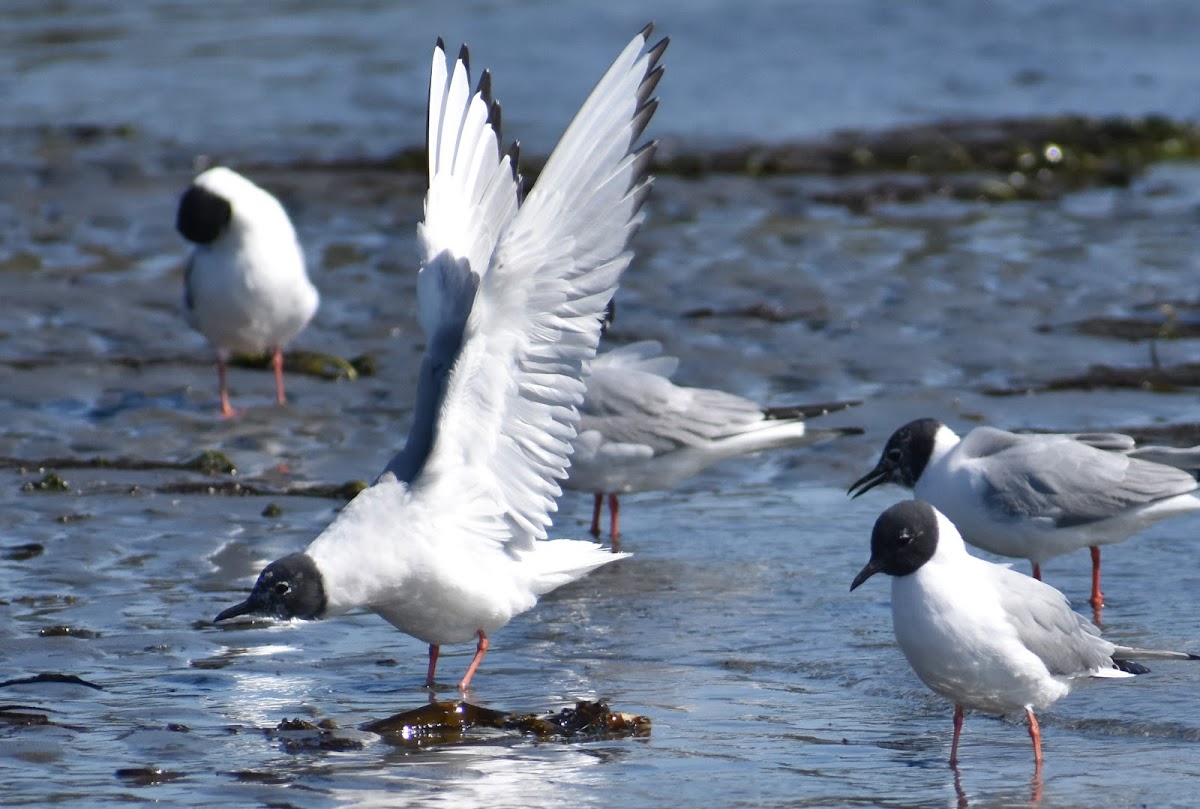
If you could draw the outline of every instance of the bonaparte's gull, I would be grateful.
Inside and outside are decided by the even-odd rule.
[[[430,186],[419,236],[424,262],[418,278],[419,316],[428,340],[420,371],[413,425],[406,443],[371,487],[361,492],[305,550],[273,562],[263,570],[248,599],[216,616],[218,621],[246,613],[305,619],[327,618],[362,606],[429,645],[428,685],[432,686],[440,645],[476,641],[476,653],[458,687],[466,690],[488,646],[488,636],[534,605],[538,597],[619,557],[595,543],[545,539],[584,395],[583,375],[599,341],[601,315],[632,255],[626,246],[641,222],[654,144],[637,145],[658,103],[649,98],[661,76],[665,39],[647,50],[650,25],[627,45],[578,112],[523,204],[513,155],[500,152],[499,108],[491,102],[487,73],[472,95],[465,48],[449,70],[440,39],[433,54],[428,125]]]
[[[994,553],[1031,560],[1035,578],[1040,578],[1040,563],[1077,549],[1090,546],[1093,563],[1091,605],[1098,610],[1104,604],[1100,586],[1100,545],[1119,542],[1159,520],[1200,510],[1197,480],[1183,470],[1095,446],[1064,434],[1021,434],[980,426],[961,438],[938,420],[925,418],[908,423],[892,434],[876,467],[849,488],[855,498],[881,483],[892,482],[912,489],[916,497],[931,503],[951,519],[967,542]]]
[[[1095,625],[1071,610],[1066,598],[1051,586],[1010,569],[968,555],[959,532],[948,518],[925,501],[911,500],[893,505],[878,518],[871,536],[871,559],[851,583],[851,591],[880,571],[893,577],[891,604],[895,639],[917,675],[930,689],[954,703],[954,732],[949,764],[955,766],[965,707],[1000,715],[1024,709],[1038,766],[1042,759],[1039,728],[1034,712],[1050,705],[1088,679],[1126,678],[1148,671],[1131,660],[1154,658],[1200,659],[1192,654],[1121,647],[1103,639]]]
[[[272,351],[278,403],[286,404],[283,380],[282,347],[303,330],[318,308],[319,294],[307,276],[303,252],[286,211],[273,195],[227,167],[214,167],[198,175],[180,198],[175,225],[182,236],[195,245],[185,269],[184,311],[190,325],[206,337],[217,351],[221,412],[226,418],[235,415],[227,394],[226,369],[230,353]]]
[[[678,358],[663,355],[661,344],[647,340],[600,353],[592,363],[566,489],[595,493],[591,532],[598,537],[604,495],[608,495],[613,540],[619,537],[618,494],[668,489],[721,460],[771,449],[808,444],[839,434],[862,432],[854,427],[812,432],[804,420],[862,403],[857,401],[765,408],[751,400],[722,391],[678,386],[670,380],[678,365]]]

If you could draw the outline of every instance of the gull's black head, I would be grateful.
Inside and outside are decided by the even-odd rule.
[[[327,605],[322,576],[311,558],[304,553],[295,553],[271,563],[261,573],[248,598],[243,602],[220,613],[213,621],[219,621],[245,614],[262,615],[283,619],[298,618],[308,620],[319,618]]]
[[[910,489],[914,487],[932,457],[938,430],[943,426],[940,421],[930,418],[923,418],[908,423],[895,431],[889,439],[875,468],[851,485],[847,493],[856,498],[878,485],[889,482],[895,483]]]
[[[198,244],[210,244],[223,234],[232,220],[232,207],[229,200],[200,185],[193,184],[181,196],[177,211],[176,228],[185,239]]]
[[[882,513],[875,523],[871,539],[871,558],[853,581],[850,589],[854,590],[874,574],[880,572],[893,576],[905,576],[913,573],[931,559],[936,551],[938,540],[938,527],[937,512],[930,504],[919,500],[908,500],[895,504]]]

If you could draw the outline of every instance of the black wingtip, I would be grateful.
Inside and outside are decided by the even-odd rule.
[[[809,419],[863,405],[861,399],[835,402],[789,406],[771,407],[763,409],[763,416],[768,419]]]
[[[514,140],[510,146],[507,153],[510,160],[512,170],[515,179],[519,179],[519,168],[518,168],[520,156],[520,142]]]
[[[503,158],[503,139],[502,108],[498,101],[492,101],[489,107],[488,114],[488,123],[492,128],[496,136],[498,155]]]
[[[633,162],[630,173],[629,191],[643,195],[637,202],[635,209],[640,207],[654,179],[649,173],[659,143],[657,139],[644,144],[631,153]]]
[[[648,50],[649,60],[647,71],[648,72],[654,68],[669,44],[670,40],[669,36],[662,38],[652,47]],[[655,23],[650,20],[639,33],[644,42],[649,42],[651,36],[655,27]]]
[[[658,108],[658,100],[655,98],[644,104],[635,114],[630,126],[630,144],[636,142],[643,134],[651,119]]]
[[[519,141],[513,141],[507,152],[513,179],[517,189],[518,204],[523,203],[526,190],[524,182],[519,170],[520,152],[520,145]]]
[[[664,73],[664,66],[657,66],[647,72],[639,86],[637,96],[639,103],[644,104],[657,87]]]
[[[458,57],[458,61],[462,62],[469,74],[470,68],[470,64],[469,49],[466,43],[461,45]]]
[[[1131,660],[1117,659],[1113,659],[1113,665],[1117,670],[1134,675],[1142,675],[1150,672],[1149,668],[1141,664]]]
[[[662,37],[648,52],[650,58],[649,65],[652,68],[656,66],[670,43],[670,37]]]
[[[436,40],[435,46],[435,50],[440,50],[444,53],[446,49],[445,44],[443,39],[440,35]]]
[[[492,103],[492,81],[490,71],[485,69],[480,77],[477,87],[477,92],[485,103],[489,105]]]

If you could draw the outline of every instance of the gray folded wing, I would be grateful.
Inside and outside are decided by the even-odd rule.
[[[764,419],[762,408],[753,401],[721,391],[677,386],[667,377],[677,361],[657,354],[662,348],[655,343],[638,343],[599,355],[591,366],[585,400],[581,408],[580,432],[595,431],[601,434],[606,442],[650,447],[657,454],[688,446],[699,446],[741,430]]]
[[[961,457],[974,465],[981,478],[984,499],[990,507],[1010,517],[1049,520],[1057,527],[1081,525],[1111,518],[1129,510],[1197,489],[1197,481],[1183,470],[1118,453],[1105,451],[1061,435],[1020,435],[982,426],[968,434],[960,445]]]
[[[1098,628],[1070,608],[1068,601],[1059,591],[1044,583],[1007,568],[999,568],[1001,603],[1022,643],[1042,660],[1051,674],[1068,677],[1084,675],[1093,670],[1111,668],[1114,645],[1100,637]]]

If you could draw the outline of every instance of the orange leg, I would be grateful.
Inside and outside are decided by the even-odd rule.
[[[1040,564],[1036,562],[1032,562],[1032,577],[1040,581],[1042,580]]]
[[[426,687],[433,688],[435,681],[435,672],[440,649],[439,645],[430,644],[428,648],[428,665]]]
[[[600,525],[601,514],[603,505],[604,496],[601,492],[594,493],[594,505],[593,514],[590,532],[594,537],[599,537],[601,532]]]
[[[275,346],[272,358],[272,364],[275,376],[277,393],[277,403],[281,405],[286,405],[286,398],[283,379],[283,358],[281,346]]]
[[[1100,586],[1101,555],[1099,546],[1091,546],[1090,549],[1092,561],[1092,591],[1090,601],[1091,606],[1096,610],[1102,609],[1104,601]]]
[[[949,765],[954,768],[957,764],[957,753],[963,725],[964,721],[964,708],[960,705],[956,705],[954,713],[954,728],[951,755],[949,761]]]
[[[464,677],[458,684],[459,690],[464,692],[468,690],[469,684],[489,646],[488,640],[486,635],[481,628],[478,632],[478,640],[476,652],[470,665]]]
[[[229,400],[227,385],[227,358],[224,352],[218,352],[217,363],[221,412],[222,417],[227,419],[232,418],[236,415],[236,411],[232,407]]]
[[[1033,745],[1036,770],[1040,772],[1043,759],[1041,748],[1041,739],[1040,728],[1032,709],[1027,707],[1026,712],[1029,723],[1029,732]]]
[[[614,545],[619,536],[619,508],[618,495],[611,492],[608,496],[609,507],[611,519],[611,537],[614,541]]]

